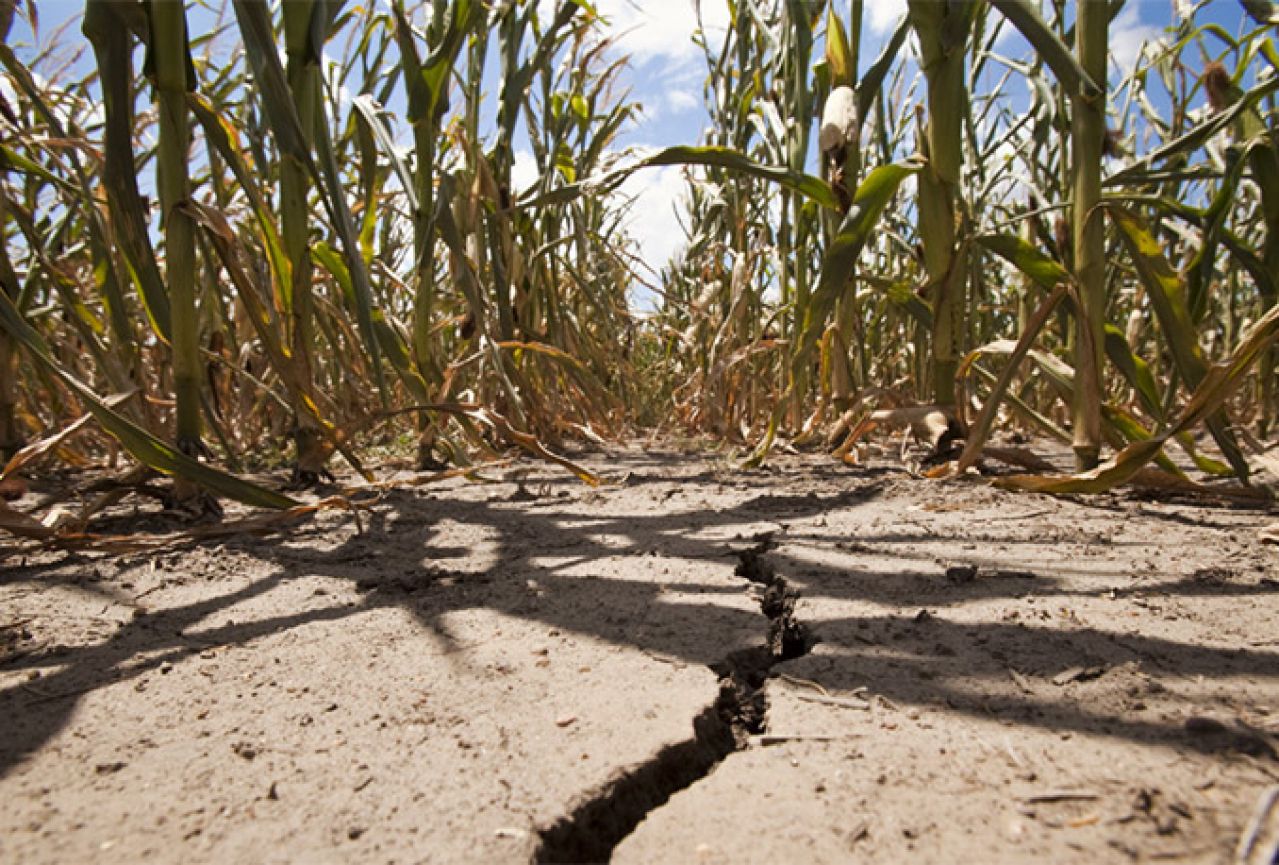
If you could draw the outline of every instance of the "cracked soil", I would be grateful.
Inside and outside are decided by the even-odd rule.
[[[592,490],[542,465],[390,493],[359,520],[331,511],[281,535],[189,543],[123,557],[0,548],[0,863],[398,862],[1230,862],[1279,771],[1279,552],[1256,539],[1273,514],[1216,504],[1116,495],[1069,500],[1003,492],[980,483],[918,480],[892,464],[848,468],[821,457],[780,457],[764,470],[735,470],[702,455],[633,447],[587,460],[618,482]],[[114,531],[154,523],[121,511]]]

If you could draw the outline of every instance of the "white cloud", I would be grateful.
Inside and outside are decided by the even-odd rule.
[[[702,100],[692,89],[676,88],[668,91],[666,95],[668,106],[672,113],[681,113],[702,107]]]
[[[686,185],[682,170],[674,165],[643,169],[630,176],[621,187],[621,193],[635,198],[629,216],[629,229],[638,244],[639,257],[656,271],[667,264],[674,254],[686,244],[686,238],[677,218],[675,209],[685,193]]]
[[[883,35],[896,26],[907,11],[907,0],[872,0],[865,7],[869,13],[868,22],[871,31],[877,35]]]
[[[649,124],[679,116],[692,111],[703,110],[703,101],[692,89],[669,85],[663,82],[641,101],[642,115],[637,121],[639,127],[643,128]]]
[[[682,62],[692,61],[700,55],[700,50],[692,43],[692,35],[698,26],[693,0],[663,0],[657,3],[634,0],[598,0],[594,7],[610,23],[609,32],[615,36],[619,50],[631,55],[638,64],[652,58],[662,57]],[[729,15],[726,0],[701,0],[702,20],[708,31],[721,31],[728,27]]]
[[[1109,39],[1111,59],[1119,68],[1122,75],[1128,75],[1134,68],[1140,56],[1143,45],[1148,42],[1153,42],[1159,37],[1161,30],[1158,26],[1140,21],[1140,3],[1128,3],[1112,22]]]
[[[514,154],[511,173],[511,183],[517,195],[527,190],[540,176],[539,168],[535,158],[531,151],[524,149],[517,149]]]

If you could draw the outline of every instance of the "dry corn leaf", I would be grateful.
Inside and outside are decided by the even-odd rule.
[[[0,473],[0,485],[10,479],[23,468],[51,452],[61,447],[72,437],[86,426],[93,417],[92,412],[86,413],[58,432],[25,446],[12,457]],[[116,409],[135,394],[136,389],[104,398],[103,403],[111,409]]]

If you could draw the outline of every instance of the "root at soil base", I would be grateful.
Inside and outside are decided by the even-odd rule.
[[[775,664],[806,655],[814,641],[804,624],[796,619],[794,609],[799,596],[763,557],[770,544],[766,540],[754,548],[740,552],[736,574],[765,587],[760,599],[761,610],[768,618],[767,642],[762,646],[736,651],[710,666],[720,679],[716,700],[693,719],[693,737],[664,748],[648,760],[617,775],[583,799],[577,807],[539,832],[539,843],[532,856],[533,863],[577,863],[609,861],[616,846],[652,812],[666,803],[674,795],[704,778],[728,755],[746,746],[749,736],[766,731],[768,706],[764,685]]]

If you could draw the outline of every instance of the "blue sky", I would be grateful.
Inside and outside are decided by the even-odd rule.
[[[622,80],[645,111],[623,135],[623,145],[651,149],[678,143],[698,143],[707,121],[701,98],[706,71],[703,53],[691,40],[697,23],[692,0],[595,0],[596,9],[611,23],[618,51],[630,54],[632,64]],[[684,241],[676,226],[673,207],[684,187],[681,170],[673,167],[648,170],[632,178],[623,189],[637,197],[631,229],[641,245],[643,258],[655,269],[660,268]],[[1130,0],[1111,27],[1112,77],[1133,66],[1143,42],[1156,38],[1175,18],[1177,5],[1190,5],[1188,0]],[[904,12],[906,0],[867,0],[863,58],[873,58]],[[42,41],[47,43],[58,24],[80,13],[84,5],[74,0],[38,0]],[[1240,27],[1241,10],[1236,0],[1211,0],[1199,12],[1199,20],[1218,20],[1234,33]],[[715,45],[728,21],[727,4],[721,0],[701,0],[703,19]],[[531,180],[532,156],[517,140],[516,182]],[[64,32],[57,48],[70,48],[84,42],[77,20]],[[18,23],[10,37],[11,44],[32,39]],[[1010,35],[1006,51],[1013,56],[1022,54]],[[846,11],[846,0],[835,0],[841,12]],[[85,62],[93,62],[86,46]]]

